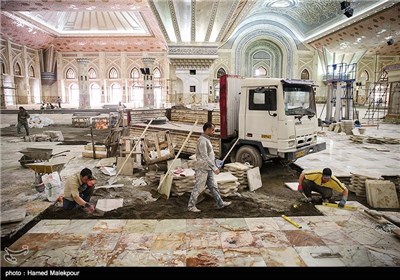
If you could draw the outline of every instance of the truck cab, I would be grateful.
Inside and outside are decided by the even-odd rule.
[[[312,81],[298,80],[289,80],[273,78],[240,78],[232,75],[229,82],[229,76],[225,76],[224,88],[221,77],[221,99],[220,103],[221,115],[221,138],[229,142],[233,138],[239,138],[231,156],[231,160],[241,162],[247,162],[254,166],[260,167],[264,161],[275,159],[282,159],[288,162],[293,162],[297,159],[306,155],[326,149],[326,143],[318,143],[317,135],[318,123],[316,115],[315,92],[315,86]],[[222,108],[226,106],[231,108]]]

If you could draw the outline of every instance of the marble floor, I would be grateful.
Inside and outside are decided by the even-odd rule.
[[[323,128],[318,141],[326,143],[326,149],[317,153],[308,155],[295,161],[295,164],[305,170],[318,169],[322,167],[330,167],[336,177],[350,177],[352,173],[378,178],[382,176],[400,176],[400,144],[375,144],[369,143],[364,139],[363,143],[356,143],[350,140],[350,136],[343,133],[328,132],[328,128]],[[399,139],[400,137],[399,125],[385,123],[378,126],[365,127],[365,138],[369,136],[383,138],[387,137]]]
[[[297,227],[280,217],[262,218],[192,219],[162,220],[42,220],[9,247],[1,252],[3,267],[143,267],[153,266],[172,267],[305,267],[331,266],[338,267],[368,266],[377,267],[400,267],[400,239],[390,232],[390,227],[382,227],[364,215],[362,211],[365,207],[356,202],[350,201],[349,205],[356,206],[359,210],[353,211],[323,206],[317,206],[324,216],[288,217],[302,227]],[[395,214],[400,216],[400,212],[389,212]]]

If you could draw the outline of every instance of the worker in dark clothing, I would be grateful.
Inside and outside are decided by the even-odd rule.
[[[29,133],[28,120],[30,117],[29,113],[21,106],[20,105],[19,109],[17,121],[18,121],[17,126],[17,133],[20,134],[21,134],[21,126],[24,126],[26,132],[26,136],[29,136]]]

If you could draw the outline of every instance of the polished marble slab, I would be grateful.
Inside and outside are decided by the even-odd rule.
[[[263,256],[258,248],[250,247],[240,247],[238,248],[224,249],[225,266],[246,267],[265,267],[266,265]]]
[[[268,267],[303,267],[307,266],[298,253],[293,247],[273,247],[269,248],[260,248],[261,255],[263,256],[265,262]]]
[[[320,246],[325,245],[325,244],[321,237],[320,237],[310,230],[282,230],[282,231],[286,236],[286,237],[293,246]]]
[[[186,220],[184,219],[169,219],[167,220],[162,220],[158,223],[157,224],[155,229],[155,233],[159,233],[178,232],[186,232]]]
[[[189,267],[215,267],[224,266],[225,263],[224,256],[222,249],[212,248],[208,249],[204,248],[200,249],[192,249],[187,251],[186,256],[186,266]]]
[[[176,267],[182,267],[186,266],[186,250],[164,250],[160,251],[151,251],[146,265],[149,266]]]
[[[279,228],[278,224],[277,224],[273,218],[245,218],[245,220],[250,231],[259,231],[274,230],[278,230]]]
[[[222,232],[223,231],[244,231],[248,230],[248,226],[244,218],[219,218],[214,220],[216,221],[216,222],[219,226],[218,230]]]
[[[253,232],[252,231],[252,235],[254,239],[256,244],[255,246],[259,248],[280,247],[287,247],[291,246],[291,244],[282,231],[277,230],[275,231]]]
[[[146,219],[144,220],[128,220],[123,229],[124,232],[133,233],[151,233],[155,232],[156,227],[159,222],[158,220],[154,220]]]
[[[186,239],[187,249],[190,250],[196,249],[197,250],[211,248],[222,249],[222,247],[220,237],[218,232],[187,232],[186,235]]]
[[[235,267],[292,266],[400,266],[400,240],[392,234],[377,227],[376,223],[358,211],[348,211],[346,215],[335,215],[338,209],[326,210],[326,216],[288,217],[302,225],[303,229],[298,229],[280,217],[269,218],[265,217],[256,218],[147,220],[42,220],[8,248],[15,251],[27,248],[26,254],[16,255],[16,263],[10,263],[5,260],[6,251],[1,252],[3,266],[51,267],[94,266],[181,266],[202,267],[231,266]],[[317,257],[327,253],[334,254],[333,257]]]

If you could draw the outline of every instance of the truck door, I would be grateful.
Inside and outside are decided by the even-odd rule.
[[[248,88],[248,97],[246,106],[244,134],[244,138],[248,140],[260,141],[264,147],[269,147],[268,143],[276,142],[277,128],[277,88],[273,86],[265,87]]]

